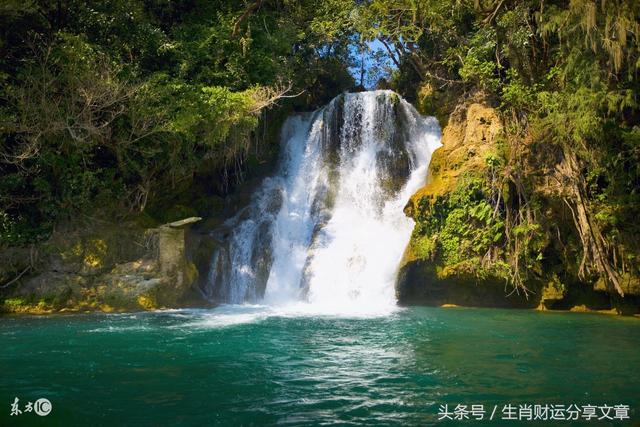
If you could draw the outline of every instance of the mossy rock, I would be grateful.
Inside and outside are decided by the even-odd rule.
[[[130,311],[182,306],[185,295],[189,294],[191,284],[197,280],[198,272],[194,263],[186,259],[184,245],[186,224],[173,223],[159,229],[145,230],[129,224],[106,226],[69,234],[67,241],[59,235],[46,244],[45,261],[41,271],[12,286],[10,290],[5,292],[0,301],[0,311],[7,313],[46,313],[60,311],[70,312],[87,311]],[[165,250],[163,259],[167,262],[166,268],[161,268],[157,260],[159,240],[158,235],[163,233],[170,238],[165,242],[165,249],[172,249],[175,253]],[[150,246],[144,242],[151,237],[156,242]]]
[[[443,197],[454,191],[459,184],[460,179],[466,176],[483,176],[488,167],[487,160],[495,156],[498,150],[498,144],[503,140],[504,128],[498,113],[494,108],[482,103],[473,103],[458,108],[451,114],[447,126],[443,129],[442,146],[432,154],[426,185],[417,191],[411,198],[405,209],[407,215],[415,218],[420,209],[419,203],[427,202],[432,205],[438,197]]]

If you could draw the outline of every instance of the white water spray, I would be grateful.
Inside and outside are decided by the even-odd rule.
[[[413,222],[401,212],[410,196],[424,183],[431,154],[439,145],[440,130],[435,119],[421,117],[411,105],[389,90],[340,95],[324,108],[310,115],[292,117],[285,123],[282,134],[283,152],[279,171],[275,177],[266,179],[250,206],[226,224],[231,231],[226,246],[214,253],[208,292],[220,302],[239,303],[261,301],[273,307],[289,307],[297,311],[334,314],[369,313],[387,312],[395,307],[395,279],[399,262],[410,237]]]

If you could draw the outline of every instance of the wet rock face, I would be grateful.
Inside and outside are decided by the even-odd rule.
[[[400,269],[396,289],[398,301],[400,305],[459,306],[518,308],[535,308],[539,306],[540,298],[535,295],[527,298],[521,294],[514,293],[507,296],[503,280],[489,278],[485,279],[479,279],[471,275],[459,275],[443,278],[438,275],[437,267],[428,262],[420,260],[414,260],[409,262],[405,262]]]
[[[101,311],[118,311],[145,310],[166,307],[175,307],[193,302],[190,287],[197,277],[195,265],[187,259],[185,252],[185,231],[196,218],[148,230],[132,224],[102,224],[98,227],[56,235],[40,251],[38,263],[33,273],[2,295],[4,301],[0,310],[7,312]]]
[[[282,196],[277,188],[270,186],[271,178],[266,178],[266,189],[246,205],[234,216],[209,230],[200,230],[196,238],[189,246],[190,258],[194,259],[199,273],[196,289],[206,300],[213,304],[228,302],[256,302],[263,296],[271,263],[271,249],[270,230],[271,224],[282,203]],[[245,245],[245,235],[262,236],[258,238],[251,238],[251,244]]]
[[[442,146],[433,153],[428,173],[427,184],[412,196],[405,209],[405,214],[413,218],[420,208],[418,204],[422,201],[428,201],[432,203],[440,196],[445,196],[450,193],[456,188],[459,178],[468,172],[481,173],[487,169],[486,157],[494,149],[504,132],[504,127],[495,109],[480,103],[472,103],[468,107],[460,106],[454,110],[450,117],[447,126],[443,129]]]
[[[411,138],[408,121],[408,118],[398,103],[394,103],[392,110],[385,110],[390,117],[386,121],[386,123],[395,123],[395,126],[390,128],[381,126],[378,131],[387,142],[386,148],[377,153],[376,160],[379,169],[386,171],[381,177],[380,186],[386,191],[387,195],[392,195],[397,193],[406,182],[410,175],[411,169],[411,158],[406,148],[406,144]]]

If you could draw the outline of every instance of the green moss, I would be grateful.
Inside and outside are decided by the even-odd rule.
[[[3,301],[3,305],[10,309],[17,308],[19,307],[28,305],[28,302],[23,298],[8,298]]]
[[[139,306],[145,310],[153,310],[157,308],[157,304],[155,300],[152,297],[144,295],[142,295],[137,298],[137,302]]]
[[[425,236],[420,236],[411,240],[411,244],[413,253],[416,258],[423,259],[432,259],[436,253],[437,245],[437,235],[430,236],[424,235]]]
[[[400,100],[399,95],[394,92],[389,95],[389,99],[392,105],[395,106],[399,104]]]

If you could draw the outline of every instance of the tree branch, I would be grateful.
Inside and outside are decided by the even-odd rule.
[[[241,24],[258,10],[262,4],[264,0],[257,0],[252,4],[250,5],[236,21],[233,28],[232,36],[235,37],[238,35]]]
[[[396,58],[390,47],[386,41],[382,39],[379,39],[387,51],[390,57],[396,66],[396,67],[400,68],[400,66],[399,59]]]
[[[0,289],[3,289],[8,287],[12,284],[19,280],[25,273],[31,269],[31,265],[29,265],[16,277],[7,283],[1,286],[0,285]]]

